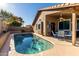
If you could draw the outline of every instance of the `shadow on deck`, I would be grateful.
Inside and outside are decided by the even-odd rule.
[[[63,41],[69,42],[72,43],[72,39],[70,38],[57,38],[58,40]],[[79,36],[76,40],[76,45],[74,46],[79,47]]]

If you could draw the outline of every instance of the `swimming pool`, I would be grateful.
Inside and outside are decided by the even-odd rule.
[[[51,48],[53,48],[53,44],[37,36],[33,34],[15,34],[14,36],[14,40],[15,48],[16,52],[23,54],[33,54],[41,52],[47,50]]]

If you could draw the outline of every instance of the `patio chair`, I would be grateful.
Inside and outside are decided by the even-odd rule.
[[[69,31],[64,31],[64,37],[67,38],[65,37],[70,38],[72,37],[72,35],[70,31]]]
[[[58,38],[63,39],[64,37],[64,31],[60,31],[59,29],[58,34]]]
[[[52,31],[52,35],[55,37],[57,37],[57,33],[56,33]]]

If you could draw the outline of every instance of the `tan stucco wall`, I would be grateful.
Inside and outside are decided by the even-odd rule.
[[[46,17],[47,23],[48,26],[48,23],[55,23],[55,31],[58,31],[58,20],[56,19],[51,16],[48,16]],[[49,28],[47,28],[47,33],[50,31],[51,32]],[[49,35],[49,34],[48,33],[48,35]]]
[[[53,11],[48,12],[50,11],[45,11],[41,13],[38,19],[33,27],[35,33],[41,34],[41,26],[40,29],[36,30],[36,24],[41,24],[41,22],[45,23],[43,25],[43,31],[44,35],[47,35],[48,33],[48,29],[47,28],[48,22],[55,22],[56,26],[55,26],[56,28],[57,29],[58,27],[57,28],[58,24],[57,25],[58,22],[59,21],[55,21],[57,20],[52,17],[46,15],[54,13]],[[60,11],[56,11],[54,12],[58,12]],[[57,30],[56,30],[56,31],[57,31]]]
[[[36,29],[36,24],[42,24],[40,23],[44,21],[43,18],[43,13],[41,13],[41,14],[33,27],[35,33],[41,34],[41,26],[40,29]]]

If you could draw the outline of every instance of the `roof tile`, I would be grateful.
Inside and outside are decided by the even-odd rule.
[[[45,8],[39,9],[41,10],[52,9],[60,8],[65,7],[74,6],[79,5],[79,3],[62,3],[64,4],[59,4],[54,6],[50,6]]]

